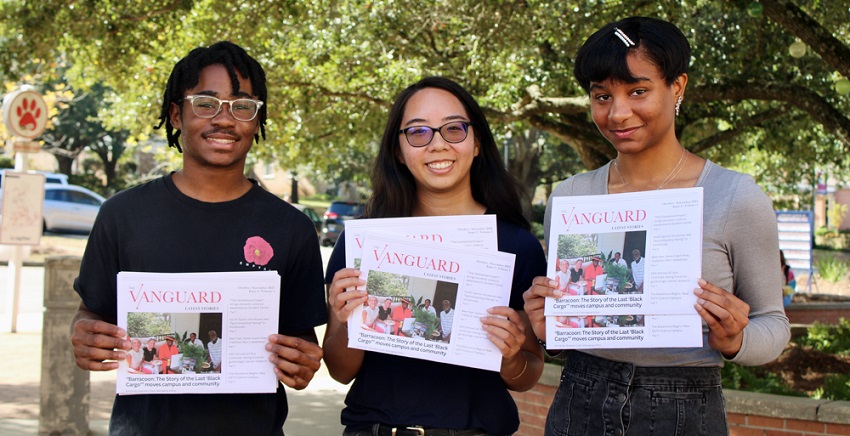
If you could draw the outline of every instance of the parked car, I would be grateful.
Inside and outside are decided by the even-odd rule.
[[[45,183],[68,185],[68,176],[64,174],[39,171],[27,171],[42,174],[45,176]],[[2,169],[0,172],[0,176],[7,171],[15,171],[11,169]],[[2,177],[0,177],[0,187],[2,187]]]
[[[313,223],[317,233],[317,237],[321,240],[322,236],[322,220],[315,211],[311,207],[296,203],[291,203],[294,207],[304,213]]]
[[[81,186],[64,184],[49,183],[45,185],[45,194],[43,214],[43,231],[75,231],[90,232],[97,214],[105,198],[98,194]]]
[[[355,202],[333,201],[323,216],[322,234],[320,239],[323,246],[333,246],[344,229],[344,221],[350,219],[360,217],[363,212],[364,204]]]

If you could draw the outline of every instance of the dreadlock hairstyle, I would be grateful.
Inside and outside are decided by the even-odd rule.
[[[210,46],[193,49],[190,53],[176,64],[168,80],[163,97],[163,102],[159,118],[160,123],[154,128],[158,129],[165,125],[168,144],[182,153],[182,149],[178,140],[181,132],[173,127],[170,121],[169,111],[172,102],[182,108],[181,104],[185,91],[197,85],[199,80],[200,71],[211,65],[223,65],[229,73],[234,93],[239,92],[239,83],[237,73],[250,81],[254,94],[265,103],[267,98],[266,80],[264,70],[258,62],[247,54],[245,50],[239,46],[227,41],[221,41]],[[265,139],[264,126],[267,114],[267,105],[263,103],[258,112],[260,133],[255,135],[255,141],[259,143],[260,135]]]
[[[465,108],[476,140],[479,146],[479,155],[474,158],[470,171],[470,181],[473,198],[499,217],[526,229],[531,227],[522,213],[521,200],[521,186],[505,168],[489,125],[482,110],[476,101],[463,87],[451,80],[441,77],[427,77],[406,88],[397,97],[391,109],[372,175],[372,195],[367,203],[365,216],[371,218],[394,217],[408,217],[412,215],[417,199],[415,179],[409,169],[399,161],[400,147],[409,145],[401,140],[404,135],[399,132],[407,102],[418,91],[428,88],[442,89],[454,95]]]

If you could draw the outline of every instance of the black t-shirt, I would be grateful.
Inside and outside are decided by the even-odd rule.
[[[571,277],[571,281],[574,282],[578,282],[581,278],[583,274],[583,270],[584,269],[580,268],[576,270],[575,268],[571,268],[570,271]]]
[[[378,319],[382,321],[386,321],[386,320],[391,318],[391,309],[386,309],[383,307],[379,307],[379,310]]]
[[[143,360],[149,362],[151,362],[157,354],[157,350],[155,347],[149,350],[146,346],[143,350],[144,356]]]
[[[250,191],[236,200],[219,203],[206,203],[191,198],[179,192],[169,175],[116,194],[103,205],[90,235],[75,288],[88,308],[114,325],[117,315],[116,276],[119,271],[154,272],[209,272],[275,270],[281,275],[281,291],[278,333],[291,335],[305,332],[327,321],[320,250],[312,222],[301,212],[255,184]],[[201,394],[116,396],[110,424],[110,433],[126,435],[178,434],[280,434],[288,409],[284,387],[279,384],[276,394]],[[266,265],[258,265],[245,258],[244,249],[247,238],[260,236],[271,245],[274,253]]]
[[[512,434],[518,429],[519,421],[517,407],[498,372],[477,369],[431,361],[366,351],[362,365],[348,393],[340,419],[348,431],[367,430],[374,423],[403,426],[420,425],[427,427],[456,429],[481,428],[492,434]],[[546,261],[540,242],[529,232],[506,221],[497,220],[498,250],[516,254],[514,273],[509,306],[517,310],[523,310],[522,293],[528,288],[535,276],[545,276]],[[335,272],[345,267],[345,238],[342,234],[338,240],[328,264],[325,280],[330,283]]]

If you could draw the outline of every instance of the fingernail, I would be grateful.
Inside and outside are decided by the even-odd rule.
[[[556,287],[558,284],[559,283],[553,280],[550,280],[548,283],[549,286],[552,287]]]
[[[558,290],[555,290],[553,293],[555,297],[555,298],[559,298],[563,296],[563,295],[562,291]]]
[[[698,283],[701,287],[702,286],[706,285],[707,282],[702,278],[700,278],[698,279]]]
[[[696,295],[700,295],[705,291],[701,288],[696,288],[695,290],[694,288],[694,292]]]
[[[703,305],[705,304],[706,300],[700,298],[699,300],[698,298],[698,304]]]

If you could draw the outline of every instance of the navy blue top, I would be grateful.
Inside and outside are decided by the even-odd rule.
[[[340,419],[348,431],[368,430],[374,422],[397,426],[421,425],[426,427],[459,429],[480,428],[491,434],[513,434],[519,427],[518,411],[513,399],[498,372],[471,368],[418,359],[366,351],[362,365],[347,395]],[[517,310],[523,310],[522,294],[530,285],[535,276],[545,276],[546,262],[541,243],[528,231],[499,218],[497,222],[498,250],[516,254],[516,258],[509,306]],[[335,272],[345,267],[345,238],[342,234],[338,240],[328,264],[325,280],[330,283]]]

